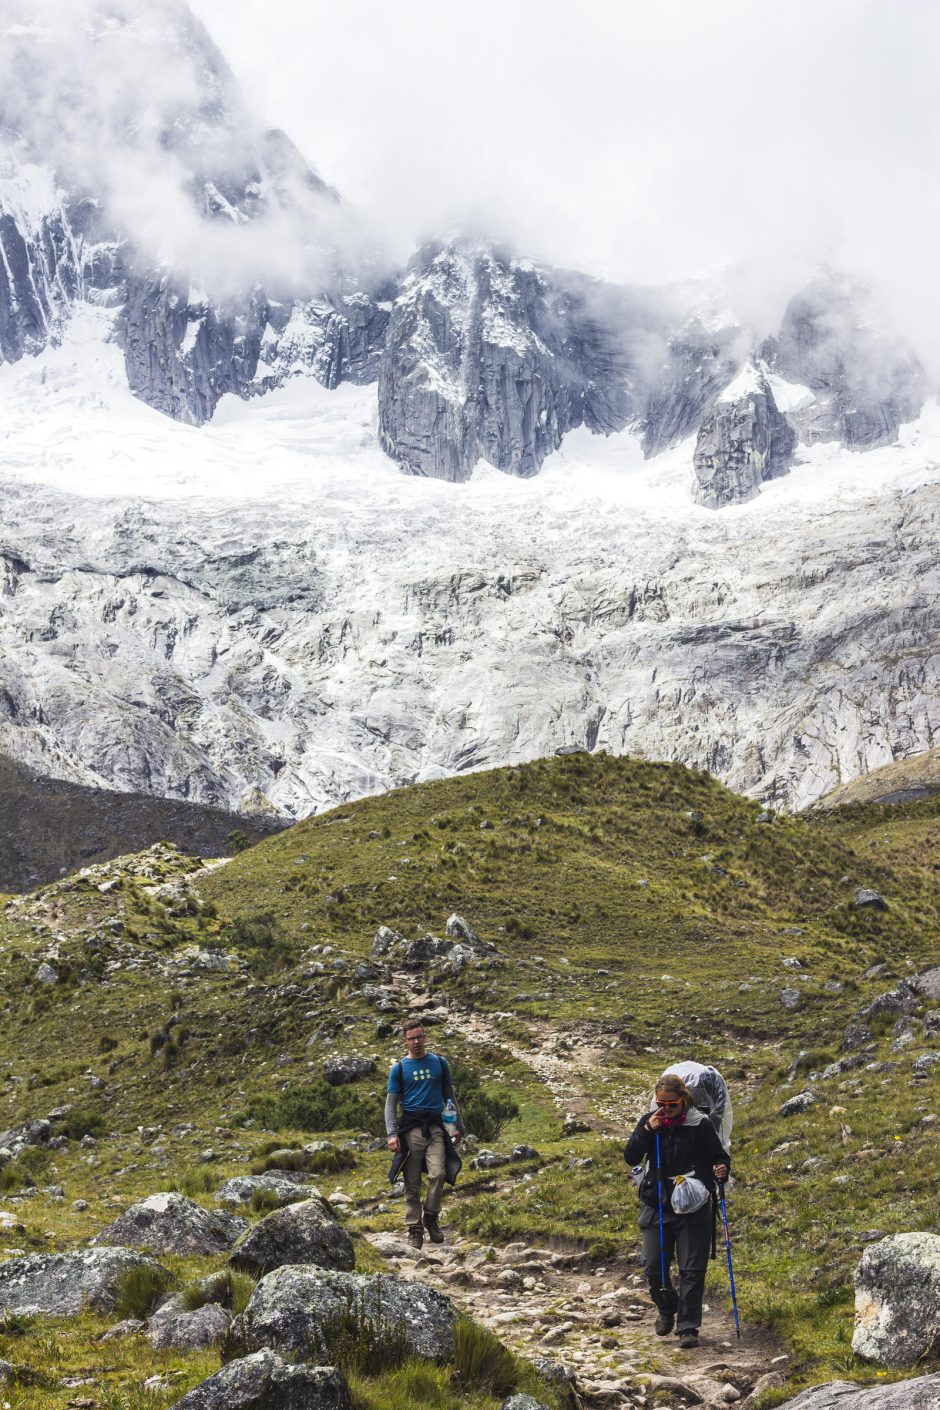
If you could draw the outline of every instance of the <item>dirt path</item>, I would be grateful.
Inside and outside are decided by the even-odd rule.
[[[675,1337],[658,1338],[653,1331],[655,1311],[638,1270],[637,1249],[627,1250],[627,1258],[600,1262],[585,1253],[517,1243],[493,1246],[454,1236],[442,1248],[426,1243],[420,1254],[408,1246],[403,1232],[366,1235],[402,1276],[429,1283],[447,1293],[459,1307],[529,1359],[546,1358],[573,1370],[582,1402],[603,1407],[650,1406],[650,1399],[714,1407],[742,1404],[774,1380],[788,1360],[772,1339],[745,1328],[740,1342],[723,1308],[706,1304],[699,1350],[680,1353]],[[543,1021],[525,1018],[532,1046],[508,1037],[493,1018],[423,991],[412,974],[395,974],[396,985],[412,1011],[437,1013],[445,1024],[472,1044],[485,1048],[495,1063],[502,1052],[527,1065],[551,1093],[562,1117],[573,1116],[600,1134],[622,1137],[647,1099],[644,1091],[626,1092],[599,1114],[583,1083],[588,1073],[604,1062],[609,1051],[600,1044],[571,1044],[563,1028]],[[495,1191],[510,1188],[514,1178],[501,1168]]]

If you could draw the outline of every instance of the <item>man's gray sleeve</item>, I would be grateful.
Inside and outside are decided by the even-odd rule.
[[[386,1098],[384,1113],[386,1132],[388,1137],[392,1137],[398,1134],[398,1119],[397,1112],[398,1096],[393,1092],[388,1092]]]

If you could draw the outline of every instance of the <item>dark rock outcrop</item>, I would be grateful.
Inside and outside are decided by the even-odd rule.
[[[324,1062],[322,1071],[325,1079],[330,1085],[337,1086],[347,1085],[375,1072],[376,1064],[373,1059],[362,1056],[351,1055],[331,1057]]]
[[[693,458],[694,473],[693,498],[705,507],[714,508],[747,501],[759,493],[761,482],[788,473],[797,436],[778,409],[766,379],[758,369],[749,368],[716,401],[699,430]]]
[[[667,341],[659,366],[650,374],[643,416],[643,452],[649,458],[697,431],[718,395],[734,380],[746,353],[746,340],[741,329],[731,325],[715,329],[706,327],[698,318],[693,318]]]

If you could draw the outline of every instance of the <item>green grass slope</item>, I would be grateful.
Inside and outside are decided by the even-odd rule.
[[[65,1203],[42,1193],[23,1203],[25,1231],[0,1234],[0,1248],[70,1247],[104,1226],[116,1207],[175,1182],[208,1201],[218,1181],[315,1132],[379,1132],[385,1067],[399,1050],[358,966],[382,923],[414,939],[458,912],[497,947],[494,962],[434,979],[434,1001],[448,1015],[435,1035],[500,1148],[525,1140],[537,1146],[545,1163],[532,1173],[524,1164],[501,1185],[488,1173],[466,1171],[447,1211],[451,1225],[492,1242],[555,1239],[636,1264],[635,1200],[617,1140],[593,1133],[564,1138],[556,1101],[527,1055],[548,1038],[604,1056],[578,1070],[589,1103],[610,1135],[626,1134],[654,1077],[670,1059],[694,1054],[723,1068],[735,1092],[737,1186],[732,1209],[741,1309],[747,1326],[773,1328],[793,1352],[788,1389],[838,1374],[873,1381],[880,1372],[852,1358],[852,1272],[866,1241],[880,1234],[936,1227],[938,1067],[915,1077],[913,1061],[939,1045],[920,1029],[906,1041],[880,1016],[858,1066],[816,1082],[817,1104],[805,1114],[782,1119],[778,1107],[839,1056],[845,1024],[896,980],[940,962],[940,816],[934,803],[760,821],[760,808],[680,766],[579,755],[419,786],[336,810],[268,839],[214,871],[162,846],[14,899],[0,911],[0,1126],[60,1109],[68,1148],[24,1157],[0,1177],[14,1198],[29,1178],[39,1190],[65,1187]],[[386,1157],[360,1147],[351,1162],[323,1177],[351,1200],[353,1231],[394,1227],[401,1211],[384,1203]],[[320,1075],[324,1059],[339,1052],[371,1056],[376,1069],[348,1087],[329,1088]],[[0,1355],[31,1364],[42,1328],[0,1344]],[[93,1360],[87,1333],[74,1328],[59,1343],[64,1359]],[[878,889],[888,909],[856,907],[857,887]],[[67,1404],[67,1392],[43,1381],[41,1410]],[[710,1296],[722,1304],[727,1295],[720,1261],[710,1272]],[[205,1366],[176,1360],[184,1384],[193,1384]],[[117,1356],[105,1382],[118,1386],[128,1367]],[[362,1406],[380,1392],[360,1388]]]

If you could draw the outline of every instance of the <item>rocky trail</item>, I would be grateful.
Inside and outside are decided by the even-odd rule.
[[[656,1392],[667,1393],[674,1402],[717,1407],[744,1403],[781,1378],[788,1359],[773,1338],[744,1327],[738,1341],[731,1318],[715,1305],[706,1303],[699,1350],[680,1353],[675,1338],[657,1338],[653,1329],[655,1311],[639,1269],[638,1245],[615,1259],[600,1260],[579,1247],[575,1231],[568,1249],[515,1242],[500,1246],[451,1236],[443,1246],[427,1244],[418,1254],[402,1232],[369,1233],[365,1237],[392,1264],[398,1276],[424,1282],[445,1292],[459,1307],[528,1359],[550,1362],[575,1377],[576,1394],[584,1404],[609,1407],[649,1405]],[[606,1049],[596,1037],[586,1043],[573,1042],[559,1025],[527,1018],[532,1047],[506,1036],[496,1019],[425,991],[413,975],[399,971],[393,979],[411,1011],[437,1016],[443,1025],[494,1055],[504,1053],[526,1064],[550,1091],[569,1130],[587,1129],[622,1140],[648,1098],[646,1091],[625,1091],[613,1106],[608,1099],[599,1114],[583,1080],[604,1061]],[[489,1193],[510,1189],[515,1182],[505,1167]],[[625,1174],[621,1197],[633,1200],[633,1191]]]

